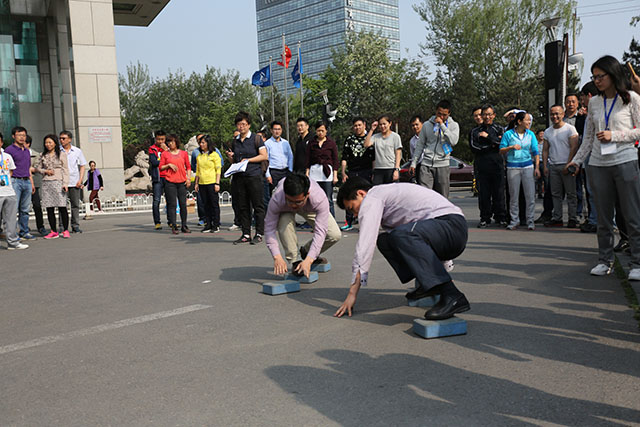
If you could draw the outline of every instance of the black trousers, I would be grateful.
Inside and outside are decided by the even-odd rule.
[[[505,182],[503,170],[499,169],[491,172],[476,170],[477,174],[477,182],[480,212],[481,221],[489,222],[492,216],[496,222],[506,221],[505,192]]]
[[[372,184],[375,185],[385,184],[394,182],[393,179],[393,175],[394,169],[373,169],[373,177]]]
[[[220,215],[219,198],[218,194],[215,190],[215,184],[209,184],[207,185],[199,185],[199,189],[200,201],[203,207],[203,215],[202,217],[208,227],[216,228],[220,226]]]
[[[165,187],[164,187],[167,210],[167,214],[169,223],[177,227],[176,218],[176,205],[179,204],[180,208],[181,226],[187,226],[187,213],[186,198],[187,192],[185,183],[174,183],[169,181],[165,181]]]
[[[64,231],[67,231],[69,226],[69,219],[67,207],[58,207],[60,225]],[[47,211],[47,215],[50,227],[52,232],[56,232],[56,224],[55,207],[50,207],[46,209]]]
[[[372,169],[351,170],[349,169],[347,174],[350,178],[357,177],[361,177],[371,182],[372,176]],[[353,225],[354,219],[355,221],[355,216],[348,211],[346,211],[346,221],[349,226]]]
[[[262,176],[246,176],[235,174],[231,185],[236,187],[234,191],[237,196],[238,202],[238,212],[243,235],[251,235],[251,214],[252,206],[254,211],[256,224],[256,234],[264,235],[264,225],[265,211],[263,197],[263,183]]]
[[[463,252],[466,246],[468,235],[468,229],[466,220],[462,215],[450,214],[431,219],[414,222],[402,225],[387,233],[381,233],[377,240],[377,247],[392,267],[402,283],[406,283],[415,278],[420,286],[426,290],[438,285],[451,281],[451,277],[444,267],[442,261],[455,259]]]
[[[269,171],[270,174],[272,179],[272,184],[269,185],[270,192],[274,192],[273,191],[281,180],[287,177],[290,173],[290,172],[287,168],[283,169],[276,169],[270,168]]]
[[[35,216],[37,230],[42,230],[44,227],[44,222],[42,209],[41,205],[40,192],[39,194],[40,188],[36,187],[35,191],[32,195],[32,206]],[[55,227],[51,230],[55,232]]]

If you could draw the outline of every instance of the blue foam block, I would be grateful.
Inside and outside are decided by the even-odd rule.
[[[413,307],[430,307],[436,304],[440,299],[440,295],[434,295],[436,296],[425,297],[420,299],[414,300],[407,300],[408,302],[408,306]]]
[[[263,293],[270,295],[277,295],[289,293],[296,292],[300,291],[300,284],[298,281],[290,280],[286,280],[281,282],[271,282],[263,283]]]
[[[413,323],[413,332],[425,338],[434,338],[466,334],[467,332],[467,324],[465,320],[455,317],[438,321],[422,319],[415,319]]]
[[[312,271],[316,271],[322,273],[323,273],[327,272],[331,270],[331,265],[328,261],[326,264],[320,264],[312,265],[311,270]]]
[[[313,283],[317,281],[319,277],[318,272],[314,271],[311,271],[308,279],[304,276],[300,277],[292,274],[288,274],[285,276],[285,280],[296,281],[300,283],[303,283],[308,284]]]

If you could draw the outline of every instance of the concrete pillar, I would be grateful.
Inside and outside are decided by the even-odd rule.
[[[87,160],[95,160],[103,176],[105,187],[103,198],[125,195],[124,182],[121,125],[112,0],[68,0],[69,14],[73,56],[73,80],[76,97],[77,133],[74,138],[75,144],[81,148]],[[99,128],[103,129],[101,134]]]

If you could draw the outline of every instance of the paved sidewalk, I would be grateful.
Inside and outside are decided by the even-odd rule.
[[[515,230],[477,229],[477,200],[467,192],[454,191],[451,200],[462,207],[470,223],[470,243],[453,270],[454,280],[471,302],[472,310],[459,316],[468,321],[468,335],[426,341],[411,332],[412,319],[423,316],[425,309],[407,307],[404,295],[408,288],[400,284],[382,256],[377,252],[370,275],[370,285],[360,293],[353,318],[331,317],[346,295],[357,232],[350,232],[326,254],[334,268],[313,285],[302,285],[302,292],[283,296],[261,295],[261,283],[273,279],[271,259],[265,246],[232,246],[239,233],[199,234],[193,224],[194,234],[171,236],[169,230],[153,231],[149,215],[98,216],[81,224],[85,232],[68,240],[35,241],[27,251],[0,251],[2,265],[0,279],[0,418],[2,425],[349,425],[484,425],[488,426],[551,425],[640,425],[640,332],[618,279],[613,276],[594,278],[587,273],[597,260],[595,235],[564,229]],[[230,224],[230,210],[223,209],[223,223]]]

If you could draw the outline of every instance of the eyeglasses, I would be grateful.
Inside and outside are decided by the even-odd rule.
[[[592,81],[598,81],[602,79],[609,74],[605,73],[602,73],[604,74],[594,75],[592,75],[591,78]]]

